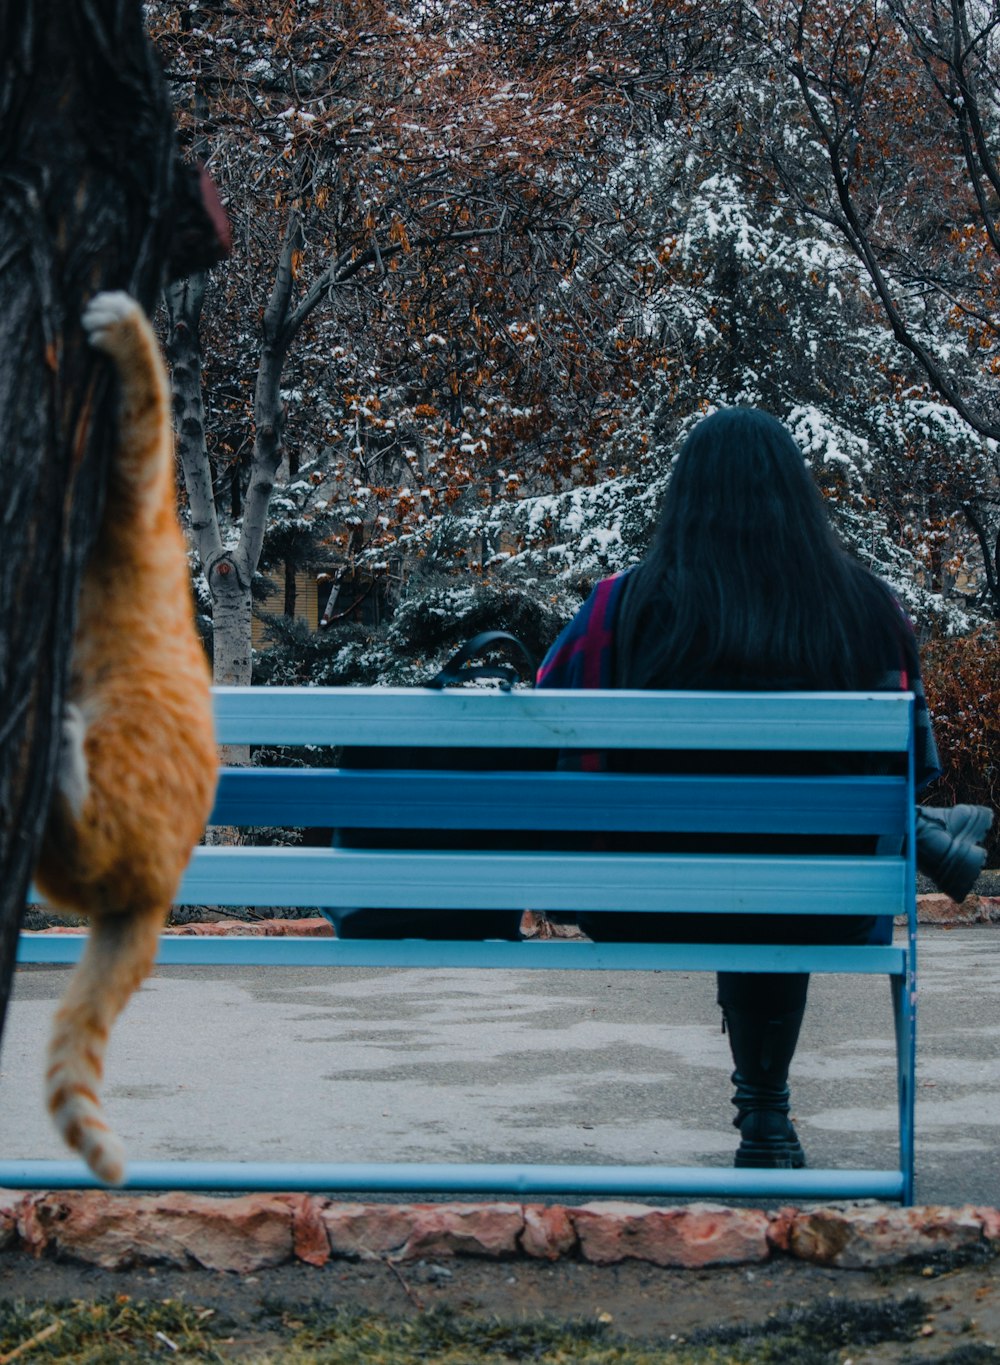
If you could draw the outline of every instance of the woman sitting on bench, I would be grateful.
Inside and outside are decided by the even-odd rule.
[[[539,671],[538,687],[724,690],[910,690],[916,695],[918,790],[939,772],[912,629],[892,591],[841,547],[801,452],[782,424],[755,408],[719,410],[697,425],[677,455],[653,544],[639,566],[601,582],[549,651]],[[736,1119],[741,1139],[736,1166],[801,1167],[806,1159],[789,1116],[788,1073],[803,1019],[809,977],[804,974],[718,973],[718,998],[733,1055]],[[810,917],[713,915],[710,928],[701,916],[625,912],[580,914],[580,926],[596,941],[701,941],[709,932],[736,942],[810,943],[890,940],[892,924],[848,915],[837,922]],[[920,818],[918,837],[919,864],[956,900],[967,894],[986,857],[980,841],[993,818],[981,807],[958,807]],[[604,766],[746,773],[746,754],[635,754],[589,756]],[[754,840],[704,835],[702,845],[733,852],[754,852]],[[803,771],[801,755],[775,756],[771,773]],[[773,836],[767,851],[785,851],[785,843]],[[854,759],[877,772],[878,757]]]

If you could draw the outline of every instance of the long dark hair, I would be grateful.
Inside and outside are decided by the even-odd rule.
[[[887,669],[898,665],[894,643],[899,637],[902,618],[886,587],[843,549],[833,530],[819,492],[791,435],[777,420],[756,408],[738,407],[717,412],[696,425],[677,456],[651,549],[630,577],[618,624],[616,682],[627,687],[851,690],[874,686]]]

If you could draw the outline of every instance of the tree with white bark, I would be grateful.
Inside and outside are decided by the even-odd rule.
[[[193,138],[212,144],[211,160],[228,186],[238,237],[249,247],[247,273],[273,272],[269,297],[255,329],[244,297],[237,333],[241,345],[256,330],[249,470],[236,527],[223,526],[202,402],[200,330],[205,281],[190,281],[168,296],[168,350],[174,370],[179,448],[193,533],[211,594],[216,679],[249,683],[251,593],[264,542],[274,486],[287,445],[283,393],[297,346],[319,354],[336,334],[337,313],[365,301],[383,375],[389,354],[419,347],[432,354],[404,382],[418,400],[433,365],[443,362],[451,403],[409,401],[411,415],[447,426],[444,452],[384,435],[401,422],[374,417],[361,391],[340,399],[316,391],[294,414],[312,427],[313,446],[334,453],[353,437],[352,455],[365,459],[362,420],[379,432],[379,487],[412,484],[411,504],[450,499],[457,479],[497,478],[472,467],[482,442],[465,431],[471,371],[515,349],[501,289],[511,285],[530,310],[533,289],[575,230],[575,210],[595,168],[564,152],[576,132],[592,147],[604,137],[601,92],[595,80],[574,88],[588,56],[582,52],[567,66],[548,60],[523,70],[520,55],[455,25],[449,12],[395,14],[374,0],[339,21],[318,12],[294,26],[247,5],[221,15],[211,8],[179,28],[169,7],[161,9],[158,36],[169,52],[168,72],[191,99]],[[454,281],[474,274],[483,291],[467,305],[466,332],[459,336],[448,313]],[[330,434],[335,418],[346,417],[355,430]],[[469,332],[479,329],[480,341],[470,349]],[[334,388],[328,362],[323,387]]]

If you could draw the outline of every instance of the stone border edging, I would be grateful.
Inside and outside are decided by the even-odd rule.
[[[706,1203],[664,1208],[617,1201],[597,1201],[578,1206],[509,1203],[373,1204],[339,1202],[299,1193],[220,1197],[179,1193],[135,1195],[102,1192],[0,1192],[0,1249],[77,1260],[113,1271],[153,1264],[245,1273],[297,1261],[320,1267],[335,1259],[406,1261],[427,1257],[468,1256],[494,1258],[521,1256],[550,1261],[572,1256],[600,1266],[633,1259],[663,1267],[686,1268],[758,1264],[779,1255],[840,1269],[875,1269],[941,1254],[1000,1253],[1000,1210],[978,1206],[901,1208],[877,1205],[766,1211]]]
[[[267,937],[300,936],[333,937],[333,926],[323,917],[316,916],[300,919],[278,919],[268,918],[256,920],[222,919],[215,921],[195,921],[167,927],[163,932],[168,935],[187,936],[260,936]],[[970,895],[959,905],[943,894],[923,894],[917,896],[917,916],[919,924],[950,928],[977,925],[1000,924],[1000,896]],[[79,934],[85,926],[75,924],[55,926],[30,932],[34,934]],[[576,935],[561,926],[556,937],[572,937]],[[897,923],[906,923],[901,916]]]
[[[164,936],[273,937],[299,936],[304,937],[334,937],[332,924],[323,917],[310,917],[301,919],[265,919],[250,921],[227,919],[215,921],[192,921],[182,925],[168,926],[161,931]],[[26,931],[31,937],[69,935],[79,934],[86,931],[86,925],[81,923],[70,925],[58,925],[39,930]]]
[[[917,920],[920,925],[936,925],[942,927],[957,927],[982,924],[1000,924],[1000,896],[971,894],[958,905],[944,894],[919,894],[917,898]]]

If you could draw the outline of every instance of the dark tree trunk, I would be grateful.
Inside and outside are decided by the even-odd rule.
[[[98,520],[115,414],[106,366],[86,344],[79,322],[84,301],[100,288],[127,288],[151,312],[168,266],[173,274],[192,268],[200,237],[219,234],[200,225],[192,176],[180,172],[166,90],[142,26],[140,0],[0,0],[0,591],[0,1032],[6,1010],[24,901],[49,800],[80,573]]]
[[[290,619],[295,616],[297,601],[296,567],[289,561],[284,562],[284,591],[283,614]]]

